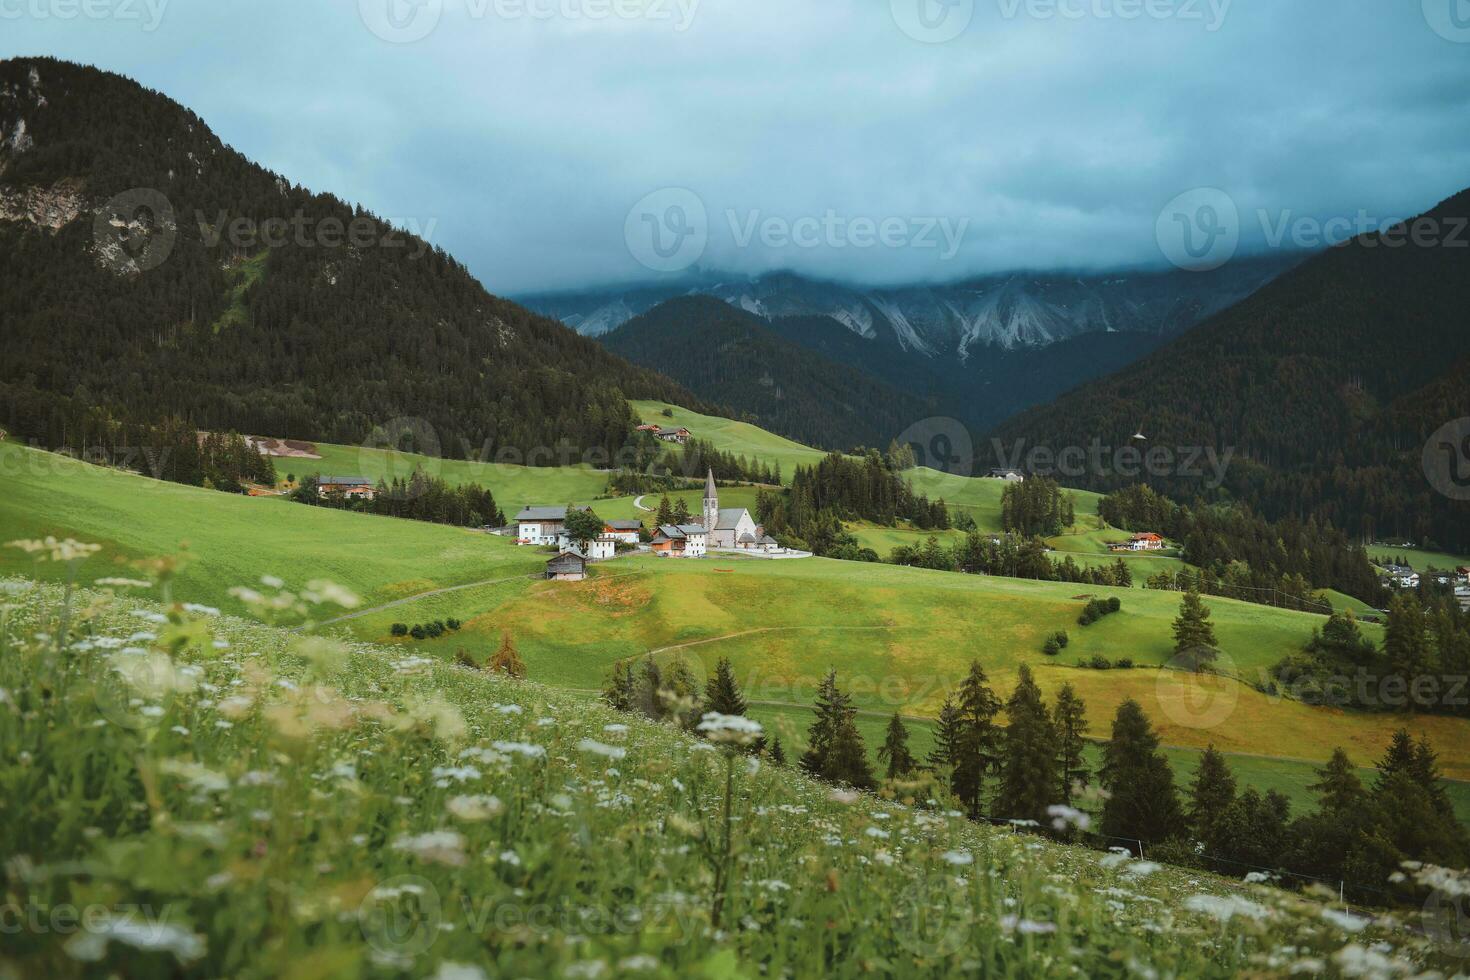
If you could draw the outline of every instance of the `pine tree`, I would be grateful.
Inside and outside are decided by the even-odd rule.
[[[520,658],[511,638],[509,630],[502,633],[502,641],[497,651],[487,665],[487,669],[492,672],[504,674],[514,679],[524,679],[527,675],[526,667]]]
[[[1211,744],[1202,756],[1190,788],[1187,812],[1189,825],[1197,840],[1204,842],[1211,851],[1219,850],[1215,827],[1236,798],[1236,782],[1223,755]]]
[[[1110,795],[1104,807],[1100,828],[1105,835],[1161,842],[1184,828],[1170,764],[1159,748],[1159,740],[1138,703],[1130,698],[1120,705],[1114,721],[1110,740],[1103,748],[1102,784]]]
[[[1057,755],[1055,764],[1060,776],[1062,800],[1069,805],[1073,802],[1074,784],[1086,784],[1088,773],[1084,760],[1085,736],[1088,729],[1085,703],[1076,694],[1070,683],[1065,683],[1058,692],[1053,711],[1053,724],[1057,733]]]
[[[1325,810],[1340,812],[1352,812],[1360,807],[1366,795],[1355,768],[1344,750],[1339,747],[1334,750],[1329,762],[1322,768],[1315,771],[1319,781],[1308,788],[1318,795],[1321,807]]]
[[[648,657],[643,663],[639,680],[637,701],[639,710],[648,717],[659,721],[665,717],[666,711],[662,694],[664,686],[662,672],[653,657]]]
[[[1181,601],[1180,612],[1173,625],[1173,633],[1175,640],[1174,652],[1181,665],[1198,672],[1216,660],[1218,655],[1217,644],[1212,625],[1209,621],[1210,611],[1203,603],[1198,592],[1191,590],[1185,593]]]
[[[1017,686],[1006,706],[1008,724],[1003,736],[1003,750],[1000,761],[1000,781],[995,808],[1000,815],[1012,819],[1045,820],[1047,807],[1057,802],[1061,797],[1054,775],[1059,739],[1039,688],[1036,684],[1029,667],[1023,664],[1020,668]]]
[[[886,778],[892,780],[906,776],[916,767],[916,761],[908,749],[909,734],[899,713],[895,712],[891,718],[887,729],[885,741],[878,751],[878,760],[887,765]]]
[[[674,517],[673,510],[668,495],[664,494],[661,498],[659,506],[656,513],[656,521],[659,526],[664,526],[674,524]]]
[[[1422,607],[1413,593],[1399,592],[1390,602],[1385,626],[1384,653],[1390,672],[1412,684],[1418,678],[1434,672],[1433,655]],[[1409,710],[1417,710],[1422,706],[1411,702]]]
[[[816,717],[808,732],[808,750],[802,755],[801,766],[807,772],[819,778],[860,788],[872,788],[873,780],[862,738],[855,725],[856,709],[852,706],[850,697],[838,687],[835,670],[830,670],[819,686],[814,707]]]
[[[926,761],[929,768],[940,775],[946,775],[955,765],[955,749],[959,735],[959,720],[958,709],[951,694],[943,703],[936,723],[932,747]]]
[[[614,666],[608,685],[603,693],[603,699],[613,708],[620,711],[634,711],[637,706],[637,686],[631,663],[623,662]]]
[[[729,660],[722,657],[717,663],[714,675],[708,680],[705,690],[705,711],[727,715],[744,715],[747,710],[747,704],[741,693]]]
[[[769,756],[771,763],[776,766],[784,766],[786,763],[786,756],[781,742],[779,736],[774,737],[770,745]]]
[[[691,516],[687,502],[682,497],[677,499],[674,505],[672,513],[672,523],[679,525],[685,525],[690,523]]]
[[[972,819],[978,819],[982,812],[986,776],[994,769],[998,759],[998,737],[994,719],[1000,708],[1000,701],[988,686],[986,674],[978,661],[973,661],[968,675],[960,687],[957,706],[958,718],[957,737],[952,749],[954,761],[952,789],[958,799],[965,803]]]

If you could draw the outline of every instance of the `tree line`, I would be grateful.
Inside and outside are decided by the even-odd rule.
[[[358,512],[464,527],[502,527],[507,521],[490,490],[476,484],[451,484],[439,477],[428,475],[417,467],[408,478],[396,477],[390,481],[378,480],[373,498],[349,497],[335,489],[322,491],[316,475],[304,476],[291,495],[292,500],[310,505],[330,507]]]
[[[1289,517],[1270,522],[1243,504],[1178,504],[1141,483],[1110,492],[1099,504],[1099,513],[1109,524],[1129,531],[1153,531],[1181,544],[1184,559],[1201,571],[1191,586],[1205,592],[1260,602],[1276,593],[1299,601],[1298,609],[1310,601],[1314,590],[1333,589],[1380,607],[1385,597],[1377,571],[1362,548],[1354,546],[1343,532],[1326,523]]]
[[[889,562],[893,564],[978,575],[989,575],[1045,581],[1056,581],[1103,586],[1130,587],[1134,580],[1127,562],[1120,558],[1108,563],[1092,566],[1080,565],[1070,554],[1053,560],[1047,552],[1046,545],[1038,538],[1023,538],[1014,534],[994,535],[973,531],[950,548],[931,535],[921,546],[899,546],[890,553]]]
[[[1061,534],[1075,522],[1075,502],[1072,494],[1064,492],[1056,481],[1044,476],[1033,476],[1021,482],[1007,484],[1002,493],[1002,529],[1026,537],[1049,537]]]

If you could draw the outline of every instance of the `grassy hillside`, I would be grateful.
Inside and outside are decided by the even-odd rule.
[[[1444,571],[1448,571],[1461,567],[1470,566],[1470,557],[1410,548],[1399,548],[1381,545],[1370,545],[1366,549],[1370,557],[1379,561],[1395,561],[1401,557],[1414,569],[1421,572],[1431,567]]]
[[[57,629],[60,590],[30,590],[0,629],[0,685],[33,710],[38,724],[0,711],[0,753],[27,763],[0,771],[0,815],[16,874],[12,884],[28,907],[144,908],[152,917],[92,917],[83,930],[30,929],[8,936],[0,962],[17,975],[356,978],[370,975],[608,977],[1117,975],[1227,977],[1273,962],[1282,969],[1359,956],[1383,939],[1395,973],[1456,967],[1442,952],[1391,922],[1350,919],[1287,893],[1035,839],[870,797],[837,796],[797,775],[531,683],[515,683],[365,645],[302,644],[281,631],[226,618],[192,618],[132,600],[77,597],[90,611],[60,657],[21,638]],[[163,695],[125,668],[141,655],[169,682]]]
[[[646,423],[673,427],[686,426],[696,438],[708,441],[721,451],[758,459],[781,466],[783,478],[789,483],[790,477],[797,466],[810,466],[820,461],[825,453],[769,432],[751,424],[697,413],[679,406],[657,401],[632,401],[633,411]]]
[[[236,611],[242,607],[226,590],[268,574],[330,577],[365,597],[366,606],[329,630],[447,661],[459,650],[482,661],[509,630],[536,679],[566,688],[597,689],[615,661],[652,652],[688,658],[698,671],[727,655],[752,699],[806,707],[821,672],[834,665],[866,710],[931,715],[974,657],[983,662],[998,689],[1008,690],[1021,663],[1032,665],[1048,693],[1069,680],[1088,701],[1093,731],[1104,731],[1121,699],[1139,698],[1171,745],[1199,749],[1212,742],[1234,752],[1322,760],[1341,744],[1361,763],[1377,758],[1395,726],[1406,723],[1434,739],[1449,775],[1470,777],[1470,727],[1462,721],[1344,713],[1268,698],[1249,687],[1284,653],[1300,647],[1322,618],[1227,600],[1210,600],[1226,666],[1238,680],[1206,680],[1197,694],[1224,700],[1191,708],[1181,675],[1157,670],[1171,655],[1170,625],[1179,601],[1173,594],[979,577],[820,560],[774,562],[739,558],[676,563],[642,556],[606,564],[585,584],[550,583],[534,578],[546,555],[480,533],[216,493],[152,481],[6,445],[0,451],[11,492],[0,501],[0,540],[55,534],[98,542],[130,558],[172,554],[188,541],[190,557],[176,584],[179,597]],[[464,629],[434,641],[391,640],[391,625],[452,618],[464,621]],[[1115,593],[1123,598],[1123,611],[1084,629],[1075,620],[1087,596]],[[0,571],[51,575],[14,549],[0,549]],[[1098,671],[1073,666],[1094,656],[1137,661],[1141,669]],[[1067,629],[1072,641],[1060,658],[1046,658],[1040,650],[1046,634]],[[95,557],[82,567],[87,580],[119,574],[111,558]]]

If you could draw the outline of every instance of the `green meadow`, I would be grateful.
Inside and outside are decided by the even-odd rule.
[[[1409,566],[1417,571],[1422,572],[1432,567],[1439,570],[1448,571],[1461,567],[1470,566],[1470,557],[1453,555],[1446,553],[1409,548],[1398,548],[1382,545],[1370,545],[1366,550],[1371,558],[1380,561],[1388,561],[1403,558]]]
[[[820,461],[827,453],[785,438],[748,423],[697,413],[682,407],[655,401],[631,401],[631,406],[643,422],[673,428],[682,426],[689,429],[694,438],[710,442],[721,451],[780,465],[783,478],[787,483],[797,466],[810,466]]]
[[[618,661],[652,654],[686,659],[697,672],[728,656],[752,700],[806,706],[823,671],[835,667],[863,709],[931,717],[974,658],[984,664],[998,691],[1009,690],[1022,663],[1031,666],[1048,693],[1069,681],[1087,701],[1093,730],[1104,731],[1119,703],[1130,696],[1145,705],[1167,744],[1197,750],[1213,742],[1233,753],[1321,761],[1342,744],[1360,765],[1378,757],[1395,727],[1408,723],[1436,743],[1450,776],[1470,777],[1470,727],[1460,720],[1340,712],[1267,696],[1253,688],[1273,663],[1305,642],[1322,617],[1222,599],[1210,599],[1226,677],[1199,677],[1166,670],[1178,597],[1169,593],[994,578],[820,559],[776,561],[736,557],[684,562],[637,555],[601,565],[586,583],[549,583],[538,577],[547,554],[480,532],[309,507],[277,499],[241,497],[168,484],[5,444],[0,451],[8,492],[0,503],[0,541],[53,535],[100,543],[105,552],[83,563],[87,580],[128,573],[118,559],[186,554],[175,588],[177,597],[240,612],[230,587],[256,585],[262,575],[331,579],[359,593],[366,605],[326,631],[447,661],[459,652],[482,662],[509,632],[536,680],[567,689],[596,689]],[[436,640],[393,639],[390,626],[453,618],[465,626]],[[1088,597],[1120,595],[1123,610],[1086,628],[1075,622]],[[0,548],[0,571],[47,577],[55,566],[34,566],[20,550]],[[1047,635],[1064,628],[1071,642],[1058,658],[1040,650]],[[1095,657],[1136,662],[1137,669],[1092,670],[1076,666]]]

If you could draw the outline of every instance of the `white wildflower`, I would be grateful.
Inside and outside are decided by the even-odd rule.
[[[465,838],[457,832],[440,830],[411,836],[407,835],[396,838],[391,845],[392,849],[409,853],[423,861],[456,867],[464,865],[466,861],[464,850],[465,846]]]
[[[598,755],[615,760],[625,758],[627,750],[620,747],[607,745],[589,738],[584,738],[577,743],[577,748],[581,751]]]

